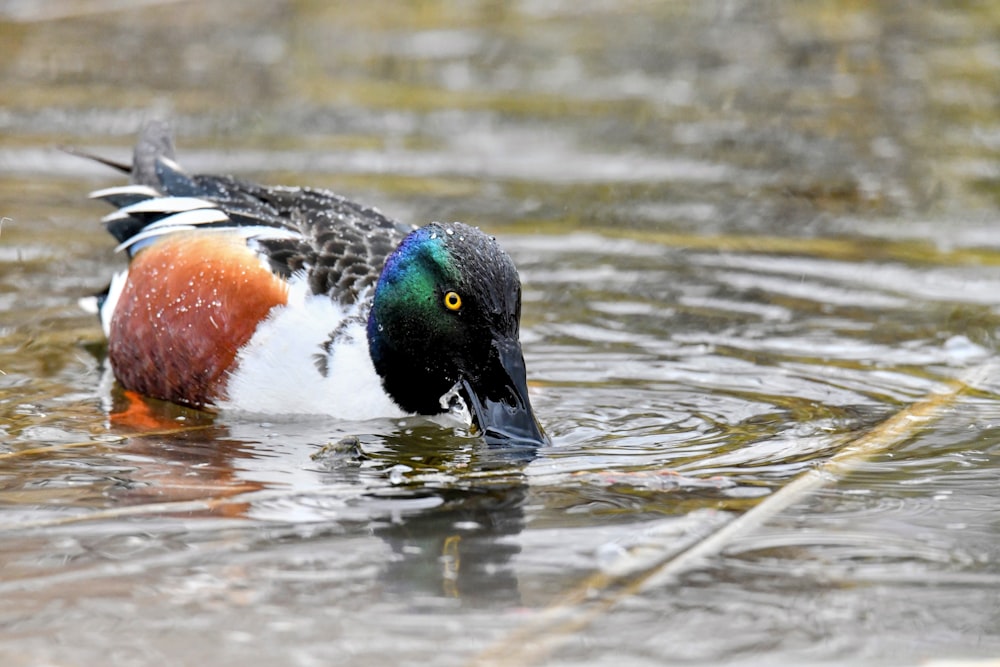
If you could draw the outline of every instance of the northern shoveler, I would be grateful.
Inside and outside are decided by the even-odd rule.
[[[143,128],[130,166],[100,159],[130,174],[130,184],[96,191],[90,195],[118,208],[102,220],[129,257],[128,269],[116,275],[98,304],[112,370],[125,389],[190,406],[224,408],[263,413],[319,413],[354,419],[446,412],[460,398],[475,424],[490,443],[540,444],[546,441],[530,406],[519,334],[521,287],[515,264],[492,237],[463,223],[432,223],[417,229],[329,191],[307,188],[262,186],[228,176],[187,174],[174,160],[173,140],[165,123],[152,121]]]

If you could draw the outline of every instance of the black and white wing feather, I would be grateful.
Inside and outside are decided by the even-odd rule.
[[[339,301],[351,304],[377,282],[384,260],[413,228],[370,208],[323,189],[263,186],[227,176],[189,175],[172,158],[173,146],[165,123],[150,123],[145,127],[135,150],[130,184],[96,191],[90,196],[107,202],[118,209],[103,219],[109,231],[130,256],[165,235],[186,231],[217,232],[242,235],[277,275],[287,278],[298,272],[304,273],[314,294],[326,294]]]

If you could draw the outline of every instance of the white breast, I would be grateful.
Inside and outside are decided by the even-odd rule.
[[[364,322],[360,320],[347,324],[328,354],[323,348],[331,333],[347,319],[357,314],[357,306],[345,307],[335,303],[329,297],[308,294],[304,279],[293,279],[287,305],[275,308],[237,355],[237,367],[227,383],[227,400],[218,406],[223,409],[268,414],[322,414],[344,419],[358,420],[407,415],[385,393],[369,355]],[[318,355],[326,356],[327,373],[321,373],[316,364]]]

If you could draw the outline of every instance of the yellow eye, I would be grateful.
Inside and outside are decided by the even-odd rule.
[[[450,310],[455,311],[460,309],[462,305],[462,300],[458,293],[454,291],[449,291],[444,296],[444,306]]]

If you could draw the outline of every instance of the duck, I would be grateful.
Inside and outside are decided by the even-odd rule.
[[[520,335],[522,285],[514,262],[493,236],[462,222],[409,225],[331,191],[317,188],[261,185],[232,176],[188,173],[177,163],[170,123],[157,120],[143,124],[129,164],[83,154],[128,174],[128,183],[98,190],[89,195],[116,209],[101,220],[128,260],[95,302],[107,343],[107,360],[118,383],[130,392],[198,409],[272,415],[318,414],[353,420],[420,415],[462,414],[480,437],[493,446],[540,446],[549,442],[531,407]]]

